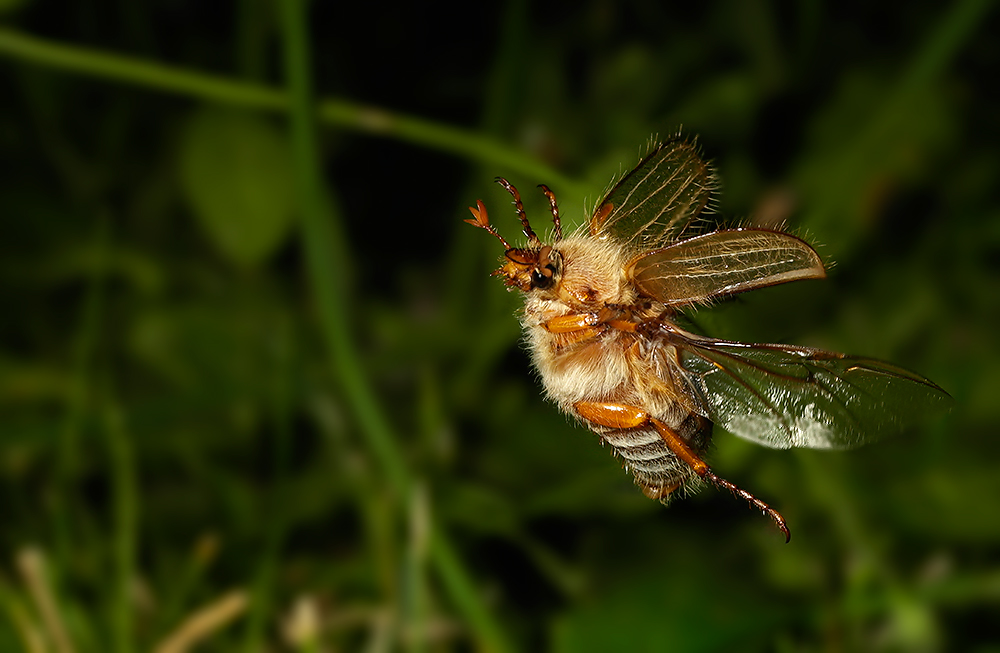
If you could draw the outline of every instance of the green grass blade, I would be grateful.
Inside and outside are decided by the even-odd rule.
[[[337,254],[349,249],[339,224],[325,217],[319,172],[311,86],[309,75],[308,49],[303,3],[299,0],[284,0],[281,5],[285,46],[285,68],[292,97],[291,126],[302,211],[302,230],[309,278],[318,304],[322,327],[334,370],[362,432],[395,492],[405,500],[412,487],[412,480],[392,432],[358,359],[349,326],[353,321],[346,302],[345,271],[337,269],[337,262],[345,259]],[[495,651],[509,650],[497,625],[481,603],[444,534],[439,531],[434,534],[433,557],[452,597],[485,647]]]
[[[13,30],[0,28],[0,55],[69,72],[147,88],[158,91],[263,110],[289,111],[289,97],[283,90],[258,84],[236,81],[222,76],[200,73],[145,60],[62,44],[26,35]],[[534,156],[477,132],[340,99],[323,99],[318,104],[318,117],[323,123],[405,141],[454,154],[484,164],[508,174],[515,172],[530,178],[544,179],[547,183],[581,197],[587,192],[580,184],[537,160]]]

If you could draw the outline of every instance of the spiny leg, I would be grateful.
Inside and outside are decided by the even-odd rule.
[[[516,188],[505,179],[501,177],[497,177],[495,181],[507,190],[513,197],[516,211],[522,225],[523,232],[529,240],[529,244],[534,247],[538,247],[542,244],[532,229],[527,218],[519,193]]]
[[[728,490],[737,496],[743,499],[769,516],[786,536],[786,543],[790,542],[790,532],[782,515],[768,505],[768,504],[757,498],[749,492],[739,487],[727,480],[719,477],[709,469],[704,475],[705,478],[717,486]]]
[[[670,450],[693,469],[698,475],[708,480],[718,487],[726,489],[743,499],[769,516],[786,537],[786,543],[790,541],[790,532],[782,515],[767,504],[734,484],[716,475],[708,466],[675,431],[640,408],[622,404],[595,402],[579,402],[573,405],[577,413],[584,419],[607,428],[622,429],[638,428],[652,425]]]
[[[782,515],[777,511],[751,493],[716,475],[675,432],[662,422],[650,416],[649,420],[656,429],[667,446],[684,461],[691,465],[694,471],[717,486],[729,490],[735,495],[743,499],[772,519],[786,537],[786,543],[790,542],[790,532]]]
[[[544,184],[539,184],[539,187],[543,192],[549,201],[551,213],[553,218],[554,228],[554,235],[556,242],[562,239],[561,223],[555,194]]]

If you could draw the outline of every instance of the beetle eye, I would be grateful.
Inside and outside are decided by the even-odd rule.
[[[547,289],[551,286],[554,280],[550,272],[548,276],[537,269],[534,269],[531,274],[531,282],[532,288]]]
[[[543,267],[534,269],[531,273],[531,282],[532,288],[536,288],[544,290],[551,288],[555,281],[556,272],[557,268],[555,264],[549,263]]]
[[[550,246],[546,246],[541,249],[538,254],[536,266],[530,273],[531,285],[531,289],[539,289],[546,290],[550,288],[555,284],[561,265],[561,256],[559,252],[555,250]]]

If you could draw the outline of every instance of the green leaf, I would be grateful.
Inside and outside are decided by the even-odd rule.
[[[182,188],[204,233],[228,260],[240,267],[254,267],[267,259],[287,237],[294,211],[294,185],[290,150],[286,137],[268,121],[252,113],[213,108],[199,110],[187,123],[182,134],[179,161]]]

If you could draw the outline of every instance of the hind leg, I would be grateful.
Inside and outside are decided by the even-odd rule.
[[[680,460],[689,465],[695,473],[716,485],[732,492],[769,516],[786,536],[786,542],[790,541],[790,533],[782,515],[747,491],[716,475],[688,444],[672,429],[660,420],[653,417],[640,408],[623,404],[596,402],[577,402],[574,406],[576,413],[582,418],[592,423],[606,428],[619,429],[630,429],[651,426],[656,430],[666,445]],[[646,495],[652,498],[664,498],[678,486],[657,488],[646,486],[642,489]],[[662,492],[654,496],[649,492]]]

